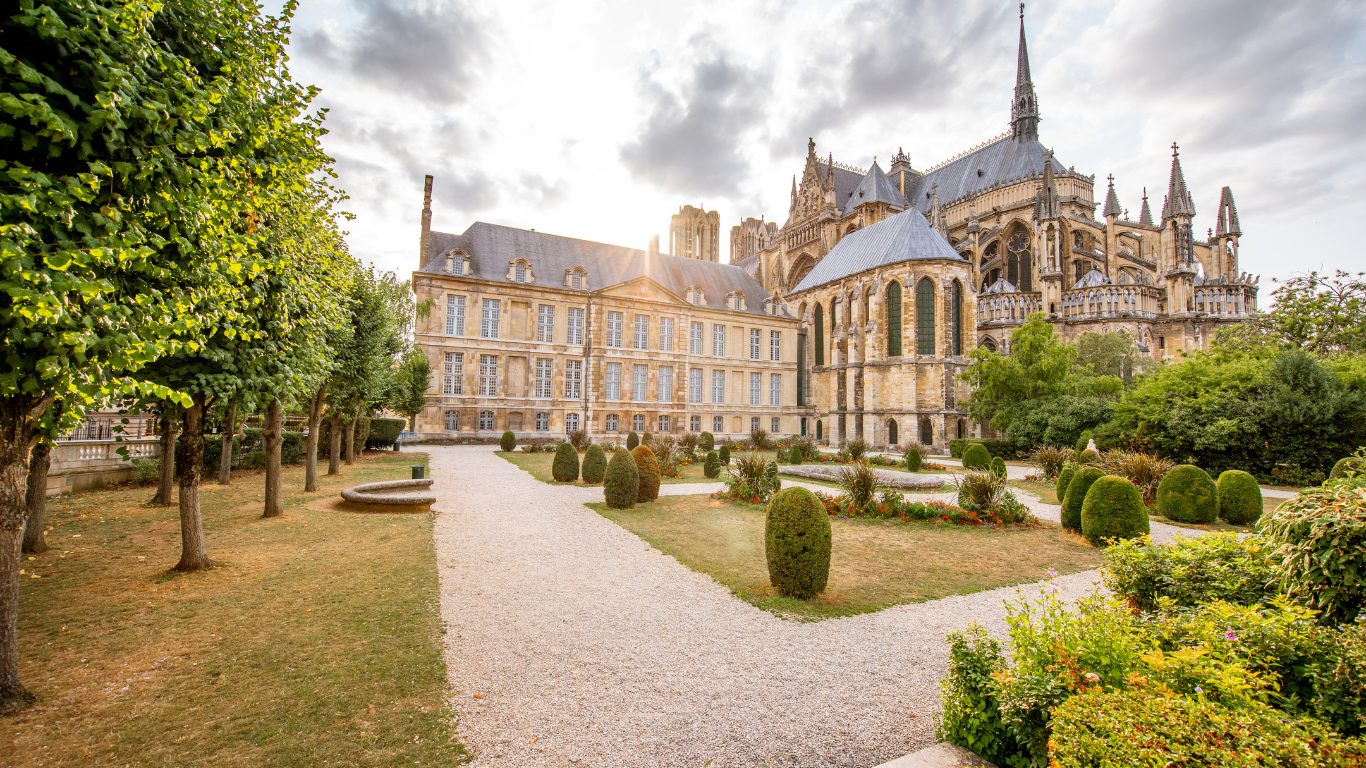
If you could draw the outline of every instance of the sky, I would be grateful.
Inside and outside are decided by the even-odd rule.
[[[349,194],[349,246],[357,259],[405,275],[417,266],[423,175],[434,175],[433,229],[459,233],[478,220],[644,249],[654,233],[667,245],[669,216],[686,204],[720,211],[725,261],[731,227],[747,215],[785,221],[793,175],[801,173],[809,136],[820,154],[865,169],[876,159],[885,169],[900,147],[920,171],[1006,131],[1015,76],[1020,6],[999,0],[872,0],[683,2],[498,0],[301,0],[292,27],[290,68],[295,79],[322,88],[316,106],[327,109],[325,148],[336,160],[337,184]],[[1269,299],[1273,279],[1313,269],[1366,269],[1366,257],[1342,233],[1362,231],[1366,209],[1366,0],[1036,0],[1024,11],[1031,67],[1041,113],[1040,138],[1064,164],[1096,177],[1096,200],[1103,203],[1107,175],[1113,174],[1121,202],[1136,219],[1144,187],[1157,213],[1167,188],[1172,142],[1179,143],[1183,168],[1197,208],[1196,231],[1214,226],[1221,186],[1232,187],[1242,223],[1241,269],[1262,276],[1262,296]]]

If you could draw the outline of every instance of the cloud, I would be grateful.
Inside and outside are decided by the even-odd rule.
[[[298,35],[296,45],[303,54],[331,66],[343,69],[356,80],[380,88],[417,97],[431,103],[449,105],[464,102],[473,90],[488,42],[485,23],[469,6],[460,0],[414,3],[401,0],[356,0],[354,5],[361,15],[360,21],[342,33],[329,28],[307,30]]]

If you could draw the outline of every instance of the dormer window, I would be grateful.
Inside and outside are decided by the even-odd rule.
[[[702,306],[705,302],[703,291],[698,286],[691,286],[686,290],[685,298],[691,305]]]
[[[519,258],[509,263],[509,269],[506,279],[519,283],[535,283],[533,270],[529,262],[523,258]]]
[[[743,292],[737,292],[730,293],[727,297],[727,308],[733,310],[745,310],[745,301]]]
[[[526,283],[526,264],[519,262],[515,264],[515,281],[521,283]]]
[[[588,284],[586,271],[580,266],[576,266],[566,271],[564,286],[572,290],[587,290]]]
[[[442,271],[446,274],[459,275],[471,275],[473,271],[471,259],[469,255],[458,249],[447,252],[445,255],[445,263]]]

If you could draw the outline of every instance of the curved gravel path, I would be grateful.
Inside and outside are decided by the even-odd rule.
[[[995,634],[1005,635],[1003,601],[1039,587],[1006,588],[814,623],[789,622],[754,608],[705,575],[695,573],[582,504],[603,499],[601,490],[543,484],[484,447],[425,447],[435,482],[435,529],[448,673],[462,741],[475,753],[475,766],[660,766],[700,768],[710,759],[713,766],[874,766],[933,743],[940,680],[947,668],[944,634],[977,620]],[[1095,570],[1054,579],[1064,598],[1075,599],[1095,588]],[[664,485],[667,494],[712,492],[718,484]],[[1058,520],[1058,508],[1022,496],[1040,517]],[[1179,529],[1154,523],[1154,538],[1164,540]]]

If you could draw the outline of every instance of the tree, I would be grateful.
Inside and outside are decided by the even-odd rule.
[[[53,442],[57,437],[77,425],[77,421],[72,417],[73,409],[69,408],[65,400],[59,399],[44,415],[40,425],[41,437],[33,447],[29,464],[26,494],[27,515],[21,549],[23,553],[41,553],[49,549],[45,539],[45,520],[47,481],[50,465]]]
[[[1134,337],[1125,332],[1087,332],[1077,338],[1078,355],[1076,365],[1091,377],[1098,378],[1108,376],[1123,380],[1127,384],[1132,384],[1136,378],[1153,365],[1153,359],[1136,348]]]
[[[342,455],[344,421],[346,428],[347,463],[351,463],[354,452],[354,429],[359,418],[384,402],[392,387],[395,359],[404,348],[403,330],[412,313],[411,295],[406,282],[399,283],[391,273],[376,275],[373,270],[362,269],[351,284],[348,307],[349,315],[342,341],[336,351],[335,367],[328,383],[329,409],[331,413],[329,463],[328,474],[338,474]]]
[[[1077,354],[1074,346],[1067,344],[1055,335],[1053,326],[1044,321],[1042,314],[1034,314],[1012,334],[1010,354],[1004,355],[979,346],[970,354],[971,363],[962,376],[974,386],[968,409],[975,420],[989,420],[994,428],[1006,430],[1019,404],[1024,401],[1061,394],[1067,389],[1067,378]]]
[[[399,368],[390,394],[389,405],[391,409],[408,417],[410,424],[409,428],[415,431],[415,418],[426,405],[427,391],[430,385],[432,370],[430,363],[425,354],[419,349],[410,349]]]
[[[1255,325],[1281,343],[1298,347],[1317,356],[1366,353],[1366,272],[1351,273],[1339,269],[1331,276],[1314,271],[1288,278],[1273,291],[1274,307],[1258,318]]]

